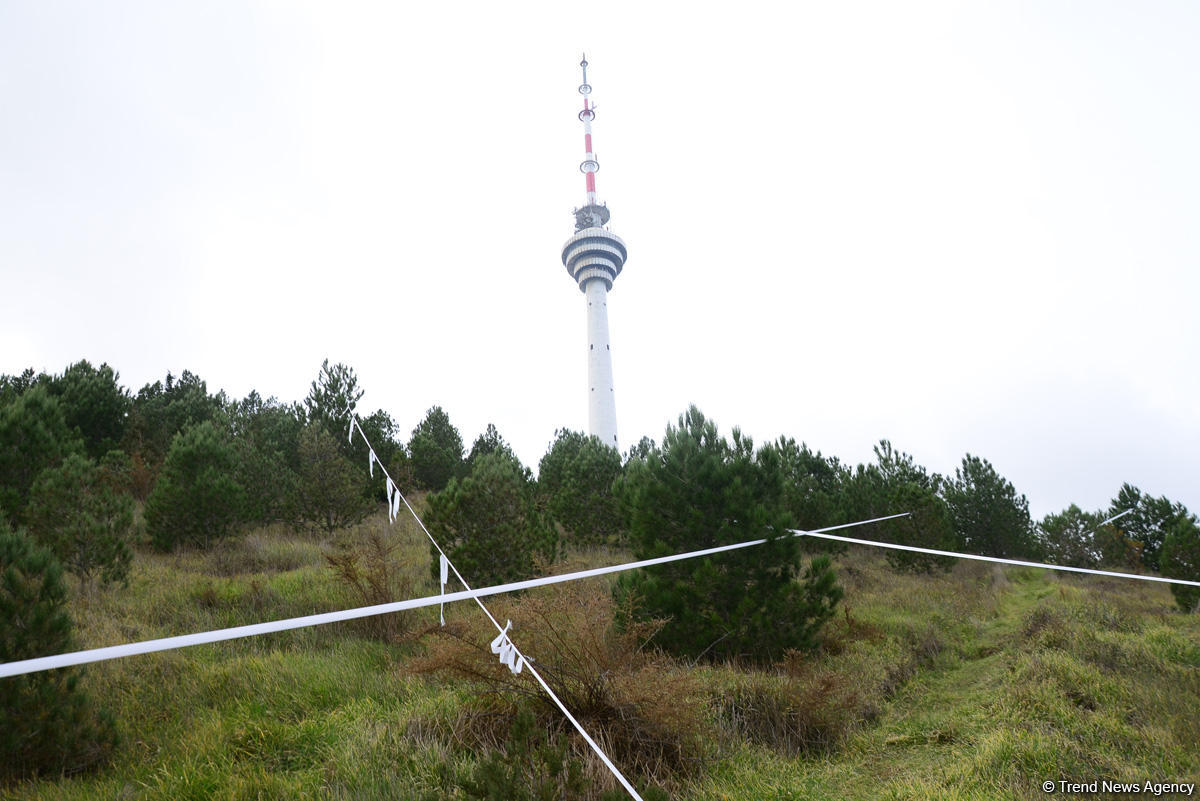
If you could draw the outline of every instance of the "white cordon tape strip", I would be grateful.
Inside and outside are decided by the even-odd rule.
[[[663,557],[492,586],[370,606],[198,633],[112,646],[0,664],[0,678],[112,659],[260,635],[437,605],[441,603],[472,599],[571,581],[749,547],[765,543],[765,538]],[[895,515],[804,532],[811,534],[862,525],[904,515]]]
[[[830,529],[821,529],[812,531],[788,530],[795,534],[855,544],[909,551],[934,555],[1030,567],[1074,572],[1113,577],[1134,579],[1200,587],[1200,581],[1196,581],[1091,569],[994,557],[983,556],[872,541],[819,533]]]

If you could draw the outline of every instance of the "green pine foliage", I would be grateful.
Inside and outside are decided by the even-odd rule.
[[[1012,484],[1002,477],[986,459],[966,454],[960,468],[956,468],[954,479],[944,482],[942,496],[947,503],[957,538],[969,552],[981,555],[1009,558],[1037,558],[1039,554],[1026,497],[1018,494]]]
[[[96,711],[79,685],[80,673],[73,669],[57,669],[0,679],[0,784],[37,774],[70,774],[89,768],[107,757],[117,743],[116,727],[108,714]],[[26,534],[12,531],[0,517],[0,664],[70,651],[73,646],[72,625],[66,610],[67,597],[60,566],[49,550],[37,546]]]
[[[496,426],[492,423],[488,423],[484,433],[480,434],[475,440],[463,465],[462,475],[468,475],[478,458],[489,453],[502,452],[511,458],[516,459],[515,454],[507,441],[500,435]]]
[[[340,528],[358,523],[367,516],[373,505],[365,493],[369,473],[362,467],[352,464],[343,454],[337,441],[322,426],[311,424],[302,431],[299,443],[299,471],[295,488],[295,520],[300,525],[330,533]]]
[[[602,443],[599,438],[564,429],[556,432],[556,438],[539,464],[538,485],[552,517],[563,529],[568,539],[578,545],[617,544],[622,538],[622,525],[619,506],[613,493],[613,484],[622,471],[621,457],[615,449]]]
[[[618,593],[637,596],[639,616],[671,619],[654,641],[671,653],[695,657],[778,660],[788,650],[812,650],[818,643],[817,635],[842,596],[827,557],[817,557],[801,575],[799,541],[786,531],[794,522],[784,503],[784,470],[778,449],[769,445],[755,453],[752,441],[735,429],[731,441],[719,436],[716,425],[693,406],[679,418],[678,426],[668,426],[661,450],[631,462],[617,485],[619,498],[627,512],[634,554],[641,559],[766,537],[764,545],[709,557],[656,566],[625,575],[618,584]]]
[[[359,418],[359,425],[363,434],[374,450],[380,464],[386,466],[388,472],[401,487],[408,487],[411,483],[411,470],[405,448],[399,437],[399,425],[386,411],[378,410],[370,415]],[[352,443],[348,443],[345,433],[349,421],[342,419],[343,427],[337,432],[339,444],[349,444],[350,448],[347,454],[353,464],[364,467],[368,464],[368,448],[364,439],[356,434]],[[383,471],[377,469],[367,474],[367,481],[363,484],[364,497],[377,500],[385,498],[386,489],[385,484],[386,478]]]
[[[317,378],[313,381],[304,403],[308,423],[322,426],[332,435],[347,431],[349,423],[349,413],[354,411],[364,392],[358,385],[358,380],[354,370],[345,364],[340,363],[330,366],[329,359],[324,359]]]
[[[26,368],[20,375],[0,375],[0,406],[5,406],[14,401],[28,390],[39,384],[49,383],[51,377],[43,373],[39,374],[32,368]]]
[[[206,381],[185,369],[178,379],[168,372],[164,381],[145,385],[135,397],[126,427],[124,451],[146,465],[152,474],[156,474],[166,457],[176,435],[188,427],[215,420],[221,412],[224,404],[223,395],[208,395]]]
[[[296,404],[286,405],[271,397],[264,401],[255,390],[243,400],[229,405],[228,416],[238,457],[237,480],[246,490],[244,514],[247,523],[267,524],[292,520],[299,462],[299,445],[303,422],[303,408]]]
[[[1076,505],[1072,504],[1062,512],[1048,514],[1037,526],[1037,536],[1040,549],[1047,561],[1052,564],[1088,568],[1100,567],[1102,554],[1097,533],[1102,519],[1099,514],[1085,512]]]
[[[565,739],[554,737],[537,727],[534,713],[526,706],[521,706],[515,715],[509,736],[502,749],[494,751],[477,765],[470,775],[457,780],[467,799],[516,801],[582,801],[589,784],[583,773],[582,763],[577,759],[568,757]]]
[[[132,556],[134,502],[131,496],[122,490],[121,453],[114,452],[106,461],[107,471],[85,456],[74,454],[67,457],[59,467],[46,469],[39,475],[33,486],[27,515],[29,530],[40,543],[49,548],[63,565],[89,588],[97,576],[104,585],[114,582],[126,583]]]
[[[1172,523],[1163,543],[1161,551],[1162,573],[1168,577],[1193,581],[1200,581],[1200,528],[1194,515],[1186,514],[1179,517]],[[1200,587],[1171,584],[1171,590],[1181,610],[1192,612],[1200,612]]]
[[[64,369],[63,375],[54,377],[48,384],[48,390],[59,400],[67,426],[78,430],[83,438],[87,454],[97,460],[105,453],[118,447],[123,440],[128,414],[133,404],[128,391],[119,384],[119,374],[106,363],[96,369],[86,360],[82,360]]]
[[[846,522],[849,511],[845,496],[845,482],[849,480],[848,472],[835,457],[824,458],[819,451],[814,452],[804,443],[797,444],[793,438],[782,437],[774,444],[782,460],[785,477],[785,504],[795,519],[795,528],[814,529]],[[818,551],[831,548],[831,543],[813,539],[801,543]]]
[[[428,497],[429,510],[424,520],[434,539],[440,543],[453,563],[478,587],[530,578],[540,563],[552,563],[558,549],[557,534],[536,505],[536,487],[529,479],[527,470],[514,458],[501,451],[478,457],[469,476],[462,479],[452,478],[445,489]],[[431,571],[436,578],[440,570],[438,552],[431,547]]]
[[[44,386],[35,385],[16,398],[12,403],[0,408],[0,512],[15,522],[22,521],[34,481],[44,469],[57,466],[66,456],[83,451],[83,445],[77,433],[67,426],[61,405]]]
[[[1129,512],[1112,523],[1122,539],[1131,540],[1139,544],[1138,550],[1145,567],[1155,571],[1160,569],[1160,554],[1169,531],[1182,519],[1187,518],[1189,513],[1183,505],[1173,502],[1164,496],[1156,498],[1144,493],[1137,487],[1124,483],[1113,500],[1104,518],[1113,517],[1123,512]],[[1113,548],[1118,557],[1120,553],[1120,548]]]
[[[452,478],[461,474],[463,459],[463,442],[459,431],[452,425],[446,412],[439,406],[433,406],[427,413],[425,417],[413,431],[408,448],[415,477],[420,486],[435,492],[444,490]]]
[[[867,519],[908,512],[906,517],[883,521],[874,526],[870,537],[889,543],[942,550],[955,550],[959,543],[954,531],[949,507],[938,493],[943,484],[943,478],[935,473],[931,474],[909,454],[895,449],[886,438],[874,446],[875,463],[859,466],[850,482],[853,486],[851,493],[854,519]],[[884,554],[894,569],[916,572],[950,569],[954,563],[953,558],[889,549]]]
[[[161,550],[171,550],[182,544],[204,547],[233,533],[244,518],[245,488],[236,480],[237,452],[230,438],[209,421],[189,428],[174,438],[158,480],[146,503],[145,512],[146,529],[154,545]]]

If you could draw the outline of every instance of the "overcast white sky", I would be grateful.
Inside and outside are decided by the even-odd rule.
[[[187,368],[231,394],[303,398],[324,357],[354,366],[366,391],[363,409],[385,408],[409,431],[431,405],[442,404],[469,443],[491,420],[534,467],[558,427],[586,428],[585,301],[558,259],[583,196],[578,59],[586,48],[597,109],[598,189],[631,256],[609,299],[620,442],[626,448],[696,403],[726,431],[738,424],[760,442],[785,433],[849,462],[866,461],[882,436],[935,471],[951,473],[966,451],[986,457],[1030,499],[1032,513],[1105,506],[1124,480],[1200,509],[1200,239],[1200,5],[1191,2],[387,4],[238,3],[5,2],[0,11],[0,372],[61,369],[80,358],[113,364],[131,389]]]

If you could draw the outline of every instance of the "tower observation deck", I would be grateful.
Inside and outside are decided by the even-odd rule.
[[[587,302],[588,383],[589,432],[606,444],[618,449],[614,388],[607,311],[607,294],[622,270],[627,257],[627,249],[623,240],[605,227],[611,216],[606,205],[599,204],[596,199],[595,178],[599,165],[593,150],[591,124],[595,117],[595,106],[590,103],[591,86],[587,82],[586,70],[588,65],[585,55],[581,63],[583,80],[578,90],[583,97],[583,110],[578,114],[585,131],[585,160],[579,165],[586,182],[586,204],[575,210],[575,233],[562,245],[562,261],[568,273],[577,283]]]

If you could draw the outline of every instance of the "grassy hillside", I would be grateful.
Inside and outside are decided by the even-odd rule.
[[[607,614],[607,585],[601,579],[551,588],[522,600],[497,599],[494,605],[517,622],[516,641],[550,668],[558,642],[567,651],[604,641],[608,659],[637,661],[636,670],[612,665],[615,716],[592,712],[599,738],[625,753],[646,753],[622,739],[620,718],[638,722],[675,761],[641,762],[635,785],[660,784],[676,799],[1040,799],[1043,780],[1196,781],[1200,776],[1200,617],[1179,614],[1165,586],[963,562],[945,576],[894,574],[877,551],[854,548],[836,559],[847,597],[818,654],[763,670],[744,666],[681,665],[616,647],[596,612]],[[460,786],[504,739],[510,720],[483,691],[497,682],[488,652],[478,657],[482,684],[463,680],[447,664],[475,658],[486,632],[475,605],[460,604],[446,612],[454,637],[392,639],[370,622],[340,624],[90,665],[84,679],[91,695],[115,714],[125,738],[112,763],[88,775],[29,782],[0,791],[12,799],[124,799],[467,798]],[[324,556],[348,545],[361,549],[373,531],[396,543],[393,589],[414,595],[434,592],[423,535],[404,522],[389,528],[383,514],[329,542],[264,530],[206,553],[138,554],[130,587],[74,597],[72,609],[82,646],[91,647],[337,609],[364,601],[327,566]],[[567,732],[562,735],[594,781],[587,798],[611,786],[601,768]],[[395,622],[395,631],[413,631],[436,622],[436,611],[425,610]],[[627,553],[575,553],[576,564],[602,564],[623,559]]]

